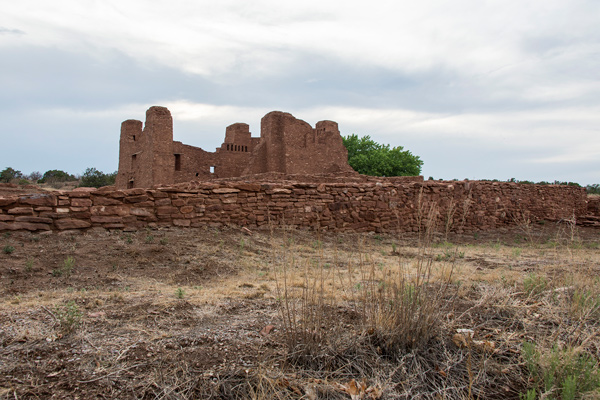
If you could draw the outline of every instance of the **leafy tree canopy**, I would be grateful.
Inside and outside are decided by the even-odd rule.
[[[117,172],[106,174],[101,171],[99,171],[95,168],[87,168],[81,178],[80,186],[83,187],[96,187],[96,188],[104,186],[114,185]]]
[[[78,180],[75,176],[69,174],[61,170],[49,170],[44,173],[41,180],[40,178],[37,183],[51,183],[71,181]]]
[[[368,136],[359,137],[354,134],[342,138],[344,144],[348,151],[348,161],[351,167],[358,172],[365,175],[378,176],[416,176],[420,175],[423,162],[419,157],[414,155],[409,151],[400,146],[390,148],[390,145],[383,145],[374,141]]]
[[[15,179],[19,179],[23,178],[23,175],[21,171],[15,170],[10,167],[6,168],[0,172],[0,182],[8,183]]]

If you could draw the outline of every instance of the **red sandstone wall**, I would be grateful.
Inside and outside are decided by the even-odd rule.
[[[322,121],[317,123],[315,130],[306,122],[296,118],[288,113],[273,111],[264,116],[261,121],[261,141],[253,154],[248,167],[244,170],[243,175],[250,175],[271,172],[277,172],[287,174],[313,174],[349,172],[354,172],[347,162],[347,150],[344,145],[336,123],[332,121]]]
[[[169,188],[147,189],[75,191],[0,198],[0,230],[28,230],[32,231],[84,229],[96,226],[110,229],[137,228],[148,226],[193,226],[235,224],[252,227],[265,227],[269,224],[343,231],[409,232],[418,230],[429,210],[433,210],[438,229],[443,231],[447,220],[452,219],[451,231],[487,230],[516,224],[526,218],[533,222],[540,220],[553,221],[587,214],[585,189],[564,186],[519,185],[514,183],[470,182],[416,182],[399,184],[383,180],[378,182],[345,183],[249,182],[192,183]]]

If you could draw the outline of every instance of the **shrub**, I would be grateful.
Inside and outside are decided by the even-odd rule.
[[[82,317],[82,314],[77,305],[74,301],[69,301],[66,305],[60,306],[57,305],[55,308],[54,313],[60,326],[61,331],[66,334],[71,332],[75,330],[79,325]]]
[[[99,171],[95,168],[87,168],[83,174],[81,178],[80,187],[96,187],[96,188],[104,186],[114,185],[117,173],[116,171],[110,174],[106,174],[101,171]]]
[[[42,178],[42,174],[38,171],[34,171],[30,173],[27,178],[31,181],[34,182],[36,182]]]
[[[588,194],[600,194],[600,184],[591,184],[593,185],[588,185],[586,186],[586,190]]]
[[[581,395],[600,389],[600,372],[598,368],[598,363],[594,357],[579,348],[567,347],[561,350],[555,345],[551,350],[544,352],[538,350],[535,344],[526,341],[523,345],[523,357],[534,386],[533,391],[538,390],[543,394],[560,393],[562,399],[570,399],[581,398]],[[542,398],[547,397],[542,394]],[[527,397],[529,399],[529,390]]]
[[[59,170],[49,170],[44,173],[41,179],[38,180],[38,183],[47,183],[49,184],[62,182],[73,181],[77,180],[76,176],[71,175],[66,172]]]
[[[7,245],[3,248],[3,252],[6,254],[12,254],[14,252],[15,248],[13,246]]]
[[[71,275],[73,269],[75,264],[75,260],[72,256],[68,256],[63,262],[63,264],[60,268],[52,270],[52,275],[56,277],[59,277],[63,275],[67,276],[67,277]]]
[[[8,183],[12,181],[12,180],[19,179],[23,178],[23,174],[21,172],[10,167],[6,168],[0,172],[0,182]]]

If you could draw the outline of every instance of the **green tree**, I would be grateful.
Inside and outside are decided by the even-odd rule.
[[[6,167],[3,171],[0,172],[0,182],[3,182],[8,183],[15,179],[19,179],[23,178],[23,174],[21,172],[10,167]]]
[[[98,188],[103,186],[114,185],[117,172],[106,174],[101,171],[99,171],[95,168],[87,168],[81,178],[80,187],[94,187]]]
[[[406,150],[401,146],[391,148],[390,145],[383,145],[374,141],[368,136],[359,137],[354,134],[342,138],[344,144],[348,151],[348,161],[351,167],[358,172],[365,175],[378,176],[416,176],[420,175],[423,162],[418,156],[413,155],[410,151]]]
[[[587,185],[586,188],[588,194],[600,194],[600,184],[590,184],[592,185]]]
[[[71,181],[78,180],[74,176],[67,173],[61,170],[50,170],[45,172],[42,178],[38,180],[38,183],[53,183]]]

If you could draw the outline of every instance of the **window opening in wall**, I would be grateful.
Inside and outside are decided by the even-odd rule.
[[[227,145],[227,151],[231,150],[230,149],[230,145],[228,143]]]
[[[134,180],[130,180],[127,184],[127,188],[130,189],[134,187]]]
[[[210,173],[214,173],[215,172],[214,169],[215,171],[215,166],[210,166],[209,169],[210,169]]]
[[[132,135],[133,141],[137,140],[136,139],[136,136],[134,135]]]
[[[132,156],[132,169],[135,169],[136,167],[136,162],[137,156],[138,155],[134,154]]]
[[[199,175],[199,173],[196,173],[195,176],[198,177]]]
[[[248,150],[247,151],[247,146],[244,146],[244,151],[247,152]]]
[[[175,171],[181,171],[181,154],[175,154]]]

